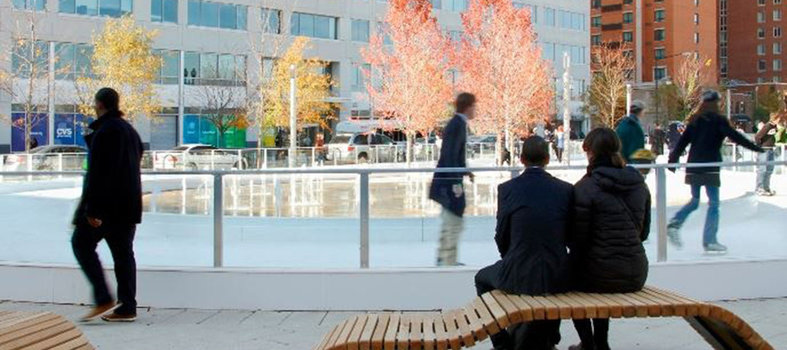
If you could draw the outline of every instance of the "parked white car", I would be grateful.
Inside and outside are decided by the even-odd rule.
[[[31,165],[29,169],[35,171],[67,171],[82,170],[87,156],[87,149],[83,147],[75,145],[45,145],[33,149],[28,153],[18,153],[7,155],[4,160],[3,169],[7,171],[28,171],[28,161]]]
[[[399,148],[392,139],[385,135],[374,133],[357,133],[353,134],[338,134],[332,137],[329,143],[326,144],[328,161],[340,163],[388,162],[392,162],[396,161]]]
[[[186,144],[176,147],[169,151],[157,151],[153,152],[153,165],[154,169],[218,170],[237,169],[245,169],[248,165],[246,160],[239,156],[238,153],[226,150],[221,150],[211,145],[199,144]]]

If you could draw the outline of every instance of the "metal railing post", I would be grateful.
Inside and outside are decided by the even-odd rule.
[[[63,155],[62,153],[58,153],[58,171],[61,172],[63,171]],[[62,175],[58,175],[58,179],[62,179]]]
[[[656,199],[657,221],[657,262],[665,262],[667,259],[667,216],[666,209],[667,211],[666,174],[666,170],[663,166],[656,169]]]
[[[360,172],[359,196],[360,232],[360,267],[365,269],[369,267],[369,229],[370,213],[369,194],[369,172]]]
[[[214,267],[223,267],[223,178],[221,174],[214,174],[213,195],[213,215],[214,223],[213,228],[214,232],[213,253],[213,263]]]
[[[263,152],[263,169],[267,169],[268,167],[268,160],[267,149],[264,149]]]
[[[31,153],[27,153],[26,155],[27,165],[26,164],[27,170],[28,172],[32,172],[33,168],[33,164],[32,163],[33,159],[33,155]],[[32,181],[32,175],[28,175],[27,180],[28,181]]]

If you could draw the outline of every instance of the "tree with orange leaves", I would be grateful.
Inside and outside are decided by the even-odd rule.
[[[471,0],[467,11],[462,16],[464,32],[462,41],[455,55],[455,61],[460,70],[460,88],[474,93],[478,98],[478,120],[476,130],[499,133],[502,129],[509,149],[513,149],[513,134],[526,135],[532,126],[542,120],[549,113],[554,94],[551,81],[552,72],[548,62],[542,58],[540,49],[536,42],[536,35],[532,26],[530,9],[516,9],[510,0]],[[498,136],[498,146],[502,145],[502,137]]]
[[[395,121],[395,125],[406,133],[407,139],[407,159],[408,165],[412,157],[412,145],[417,133],[426,133],[436,128],[439,123],[447,117],[448,105],[452,96],[452,89],[446,77],[450,68],[450,45],[432,14],[432,6],[429,0],[389,0],[384,29],[371,37],[369,46],[361,52],[362,56],[374,69],[375,73],[365,72],[368,78],[367,89],[376,114]]]

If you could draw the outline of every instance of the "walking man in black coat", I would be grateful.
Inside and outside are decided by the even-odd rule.
[[[137,132],[123,117],[123,113],[119,109],[119,94],[111,88],[102,88],[95,95],[94,108],[98,119],[89,125],[85,139],[88,146],[88,169],[84,180],[82,197],[74,218],[75,229],[72,238],[72,246],[75,256],[93,289],[95,306],[82,320],[89,321],[102,316],[105,321],[116,322],[133,322],[136,318],[136,267],[133,246],[136,225],[141,222],[142,202],[140,168],[143,147]],[[110,294],[96,249],[100,240],[106,240],[112,254],[117,285],[118,306]],[[113,309],[113,314],[103,316]]]
[[[439,203],[442,207],[441,215],[442,221],[437,261],[437,266],[457,266],[458,244],[463,227],[463,214],[466,206],[463,182],[464,176],[469,176],[473,182],[473,174],[469,172],[462,173],[450,172],[435,172],[430,189],[430,199]],[[437,168],[466,168],[466,163],[467,122],[475,117],[476,97],[469,93],[461,93],[456,97],[455,106],[456,112],[445,128]]]
[[[497,289],[516,294],[540,295],[564,292],[569,288],[569,276],[570,267],[566,241],[567,228],[570,222],[573,197],[573,186],[552,176],[543,169],[549,163],[549,145],[542,137],[532,136],[525,140],[522,147],[521,160],[527,169],[521,176],[500,185],[498,189],[498,208],[495,240],[502,259],[479,271],[475,278],[478,295]],[[560,340],[559,321],[536,321],[526,325],[524,331],[517,330],[514,338],[505,331],[491,338],[495,349],[513,349],[515,343],[517,349],[552,349]]]

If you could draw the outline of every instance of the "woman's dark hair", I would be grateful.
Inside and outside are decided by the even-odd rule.
[[[105,109],[110,112],[117,112],[122,113],[119,109],[119,104],[120,100],[119,95],[117,91],[113,89],[108,87],[100,88],[95,95],[95,101],[100,102]]]
[[[700,117],[709,113],[720,114],[720,109],[718,101],[704,101],[697,107],[696,111],[689,116],[686,121],[686,124],[692,124]]]
[[[620,152],[622,147],[621,142],[616,133],[612,129],[604,127],[597,128],[588,133],[583,143],[583,149],[587,152],[591,153],[593,158],[590,161],[591,167],[597,160],[604,159],[608,159],[612,164],[615,167],[623,168],[626,164]]]

